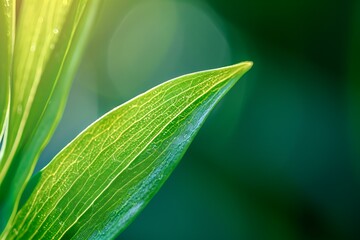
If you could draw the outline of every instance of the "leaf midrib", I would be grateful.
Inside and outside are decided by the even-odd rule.
[[[231,78],[239,72],[239,70],[235,70],[231,73],[229,73],[205,92],[203,94],[196,98],[192,101],[170,120],[167,123],[164,127],[160,129],[158,133],[153,137],[149,143],[145,145],[139,153],[131,160],[129,162],[121,172],[115,176],[114,177],[104,189],[98,194],[87,208],[82,211],[82,212],[72,224],[70,224],[68,228],[64,231],[62,235],[64,235],[78,220],[94,203],[103,193],[103,192],[109,188],[112,184],[129,166],[152,142],[166,127],[195,102],[220,84],[227,80],[227,78]],[[59,202],[60,202],[62,198],[60,198],[60,199],[56,204],[55,206],[48,215],[46,219],[41,223],[35,231],[31,238],[35,235],[46,221],[48,217],[56,207]],[[61,196],[63,196],[68,192],[72,189],[71,188],[74,184],[79,178],[77,178],[67,192],[66,192]],[[188,89],[184,92],[181,92],[179,95],[173,96],[176,97],[188,91],[191,89]],[[153,109],[154,112],[154,110],[159,108],[160,106],[156,107],[158,108]],[[25,217],[24,220],[25,221],[27,217]],[[193,88],[197,86],[196,84]],[[123,131],[124,133],[127,129]],[[43,235],[46,233],[45,231]],[[166,100],[169,101],[170,99]],[[190,78],[189,81],[191,80]]]
[[[140,121],[158,108],[158,107],[153,109],[153,110],[149,112],[140,119],[136,121],[125,129],[119,136],[116,140],[118,139],[129,129],[136,123]],[[61,176],[60,174],[59,180],[52,185],[56,185],[59,181],[60,182],[61,177],[66,174],[68,169],[73,165],[71,163],[65,170]],[[37,191],[37,192],[41,192],[42,188],[45,186],[45,182],[50,178],[48,177],[47,177]],[[109,128],[104,129],[104,130],[93,137],[94,139],[98,136],[99,136],[111,128],[111,126],[107,127]],[[160,91],[159,93],[155,95],[150,99],[146,102],[142,105],[144,105],[149,102],[156,97],[162,93]],[[108,147],[104,149],[96,156],[94,161],[92,162],[96,161],[96,158],[107,149],[111,146],[108,146]],[[68,157],[71,155],[75,148],[73,148],[69,153],[64,156],[64,158]],[[27,218],[28,214],[27,214],[24,219],[19,228],[21,228],[25,222],[26,218]],[[80,156],[89,146],[88,144],[80,153]],[[176,86],[181,84],[181,82],[179,83],[174,84],[176,85],[171,86],[171,88],[175,88]],[[61,163],[57,169],[56,169],[54,174],[60,169],[61,165]],[[119,119],[127,113],[125,111],[124,114],[123,114],[116,119]],[[86,129],[84,131],[91,128],[96,122],[94,124],[90,126]],[[38,195],[40,194],[36,194],[36,196],[34,200],[35,203]],[[45,204],[45,202],[40,209],[39,211],[41,211]],[[36,214],[34,214],[33,217],[30,222],[32,221]],[[123,126],[119,126],[116,131],[120,128]],[[111,136],[109,135],[104,142]],[[71,188],[75,183],[75,182],[70,186]],[[167,100],[169,101],[173,98],[169,99]],[[32,207],[32,205],[30,209],[31,211]],[[72,162],[75,164],[75,161]],[[130,121],[131,119],[127,120]],[[66,194],[67,192],[63,193]],[[58,200],[61,201],[61,199]]]
[[[177,118],[192,105],[199,99],[210,92],[213,89],[225,81],[221,81],[216,84],[208,90],[198,97],[196,98],[185,107],[177,114],[170,120],[166,123],[164,127],[159,130],[159,131],[143,149],[130,161],[122,171],[113,178],[109,183],[91,203],[87,208],[83,210],[83,211],[72,224],[69,225],[67,229],[66,228],[60,237],[58,238],[61,239],[64,234],[74,225],[78,222],[78,221],[89,209],[97,200],[112,184],[115,180],[119,178],[122,173],[130,166],[133,161],[137,159],[152,142],[161,134],[163,130],[167,128],[171,122],[172,122]],[[57,232],[55,235],[56,236]]]
[[[116,196],[117,193],[121,191],[128,185],[133,181],[140,175],[141,175],[147,170],[152,167],[154,163],[158,160],[159,157],[157,157],[144,169],[138,174],[134,177],[127,181],[126,184],[125,184],[117,190],[116,191],[111,198],[108,199],[103,206],[96,211],[95,211],[93,215],[94,215],[101,211],[112,198]],[[75,236],[83,227],[84,229],[85,225],[91,220],[90,218],[72,235]],[[77,223],[78,219],[77,220],[77,221],[65,231],[61,237],[62,237],[66,234],[68,230],[70,230],[72,226],[73,226]],[[159,155],[160,156],[170,147],[170,143],[166,148],[161,151]],[[145,161],[150,158],[156,153],[158,153],[159,152],[154,152],[145,159],[142,161]],[[135,194],[141,191],[142,189],[138,188],[134,193]],[[109,209],[115,205],[117,204],[115,203],[114,203],[106,208]],[[133,166],[133,168],[134,168],[144,162],[139,162],[137,165]],[[126,201],[124,205],[130,201],[130,199]],[[120,175],[113,180],[115,181]],[[83,215],[88,211],[86,211],[81,215]],[[130,166],[127,168],[130,169]],[[205,94],[201,96],[203,97]],[[173,118],[176,119],[177,117]],[[184,112],[186,110],[185,108]],[[181,115],[181,114],[182,113],[178,114]],[[81,218],[80,216],[79,220]]]

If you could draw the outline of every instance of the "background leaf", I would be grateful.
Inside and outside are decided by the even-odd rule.
[[[58,239],[62,238],[87,239],[95,238],[109,239],[114,237],[127,226],[144,207],[165,181],[177,164],[212,108],[221,98],[251,66],[251,63],[247,62],[225,68],[187,75],[170,81],[155,88],[115,109],[90,126],[56,156],[53,161],[34,178],[32,184],[34,188],[30,198],[17,214],[14,224],[5,237],[9,239]]]
[[[0,231],[4,228],[7,221],[13,213],[25,185],[31,175],[40,153],[49,140],[63,112],[70,86],[88,35],[98,8],[99,1],[95,0],[65,1],[61,0],[49,1],[44,0],[38,1],[31,0],[22,2],[17,30],[17,36],[15,46],[13,72],[8,143],[5,151],[4,160],[0,164],[0,209],[2,216],[0,223]]]
[[[15,15],[15,1],[11,0],[1,0],[0,5],[0,55],[2,59],[0,66],[0,163],[3,155],[3,148],[6,141],[5,137],[2,143],[2,140],[5,129],[5,121],[7,117],[9,107],[10,79],[11,64],[12,60],[13,52]]]

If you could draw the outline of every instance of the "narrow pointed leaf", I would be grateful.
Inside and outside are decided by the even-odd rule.
[[[70,86],[88,35],[98,8],[99,0],[29,0],[22,1],[17,28],[17,35],[15,43],[11,97],[10,116],[7,147],[5,149],[4,161],[0,162],[0,211],[2,215],[0,223],[0,232],[4,227],[7,221],[13,215],[22,192],[31,174],[41,151],[48,142],[63,112]]]
[[[14,224],[8,232],[7,239],[111,239],[124,229],[144,207],[168,177],[181,158],[212,108],[222,97],[251,66],[251,63],[246,62],[234,66],[187,75],[167,82],[141,95],[108,113],[85,130],[58,154],[46,168],[41,171],[32,181],[33,191],[26,203],[17,214]]]
[[[3,138],[5,131],[5,122],[8,116],[9,105],[10,89],[10,80],[11,66],[13,54],[13,49],[15,26],[15,0],[0,0],[0,56],[1,60],[0,69],[0,162],[2,161],[3,151],[6,140],[7,139]]]

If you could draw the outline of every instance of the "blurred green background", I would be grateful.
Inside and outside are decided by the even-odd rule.
[[[254,67],[221,102],[213,112],[175,172],[137,220],[121,235],[119,239],[284,239],[357,239],[360,234],[360,67],[360,1],[332,0],[271,0],[230,1],[222,0],[107,0],[104,4],[73,86],[64,116],[53,138],[41,158],[36,170],[41,169],[48,161],[84,128],[107,111],[152,87],[174,77],[191,72],[233,64],[245,60],[253,60]]]

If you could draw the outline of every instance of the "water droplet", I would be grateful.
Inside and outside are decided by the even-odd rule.
[[[36,45],[34,44],[32,44],[30,48],[30,51],[33,52],[36,50]]]
[[[17,108],[17,113],[20,114],[22,113],[22,105],[18,105]]]
[[[54,28],[53,31],[54,34],[58,34],[59,33],[59,29],[58,28]]]

